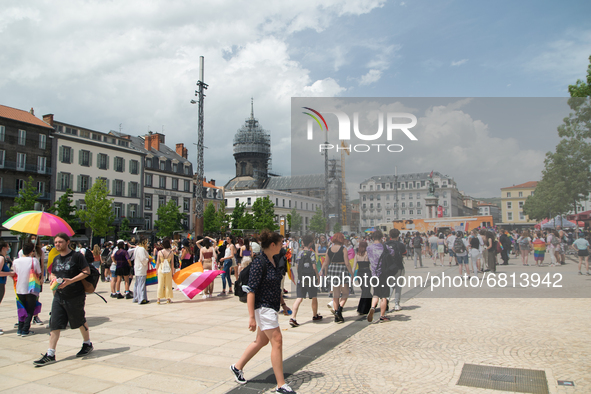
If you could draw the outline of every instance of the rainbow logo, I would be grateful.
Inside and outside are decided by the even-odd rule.
[[[325,128],[326,126],[326,131],[328,131],[328,127],[326,122],[323,116],[317,111],[311,108],[307,107],[301,107],[308,110],[312,112],[317,115],[321,119],[324,124]],[[323,129],[322,124],[318,118],[312,114],[308,112],[302,112],[305,114],[313,118],[319,125],[321,129],[322,131]]]

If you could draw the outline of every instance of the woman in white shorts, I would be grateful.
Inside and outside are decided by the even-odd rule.
[[[247,292],[247,303],[249,314],[249,330],[257,332],[256,339],[246,349],[236,364],[229,367],[234,375],[236,382],[243,384],[247,382],[243,374],[243,368],[258,352],[262,348],[271,342],[271,362],[277,382],[276,393],[295,393],[285,382],[283,371],[282,348],[282,334],[279,326],[278,313],[282,300],[282,289],[281,284],[283,273],[275,264],[273,257],[281,251],[283,237],[279,234],[265,231],[260,234],[260,242],[262,251],[250,264],[250,268],[248,284],[242,288]]]

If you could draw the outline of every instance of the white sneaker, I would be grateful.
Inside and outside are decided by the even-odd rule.
[[[395,311],[400,311],[402,309],[399,304],[400,303],[395,303],[394,310]]]
[[[327,305],[327,306],[333,315],[335,315],[335,311],[333,307],[334,303],[334,301],[330,301]]]

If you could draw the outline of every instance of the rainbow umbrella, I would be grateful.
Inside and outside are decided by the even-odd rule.
[[[34,234],[42,236],[54,236],[59,233],[63,232],[71,236],[75,233],[69,224],[61,218],[55,215],[46,212],[38,211],[25,211],[15,215],[1,224],[6,228],[13,231],[24,233]]]

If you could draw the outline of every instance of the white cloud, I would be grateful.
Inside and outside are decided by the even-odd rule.
[[[374,69],[370,70],[369,71],[369,72],[361,77],[359,83],[362,86],[371,84],[376,82],[380,79],[382,75],[382,71]]]
[[[87,2],[64,0],[59,6],[39,0],[26,2],[8,1],[0,18],[0,76],[0,103],[23,109],[34,107],[37,114],[54,113],[57,120],[107,132],[123,122],[123,131],[135,135],[145,134],[149,127],[156,132],[164,125],[167,143],[172,146],[183,141],[191,153],[196,134],[196,107],[189,104],[194,95],[199,55],[205,56],[205,80],[210,86],[206,92],[205,113],[206,173],[211,171],[221,183],[233,176],[232,138],[250,112],[250,96],[255,97],[255,116],[260,117],[263,127],[271,131],[276,168],[282,166],[285,173],[290,163],[276,158],[289,158],[289,150],[282,141],[289,132],[289,109],[291,96],[336,96],[346,89],[326,74],[311,78],[309,69],[291,57],[287,40],[295,32],[311,29],[320,31],[337,22],[340,16],[362,15],[384,5],[382,0],[329,0],[321,2],[307,0],[291,3],[257,0],[249,2],[220,2],[213,0],[196,3],[163,1]]]
[[[451,66],[459,66],[465,64],[470,59],[464,59],[457,61],[453,61],[451,62]]]

